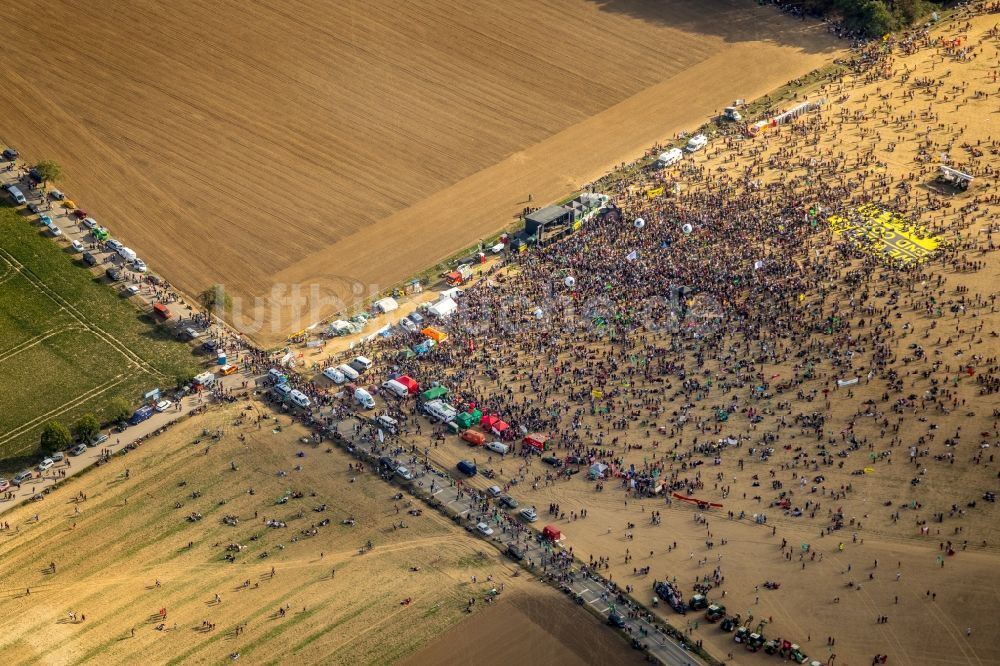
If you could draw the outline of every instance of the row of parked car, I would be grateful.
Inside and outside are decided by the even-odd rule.
[[[66,459],[66,455],[62,452],[55,452],[42,459],[34,469],[26,469],[20,472],[10,479],[0,478],[0,492],[4,492],[13,487],[19,487],[35,478],[36,473],[43,473]],[[69,456],[79,456],[88,449],[88,445],[84,443],[79,443],[68,451]],[[91,447],[99,445],[109,439],[107,434],[100,434],[88,443]]]
[[[115,239],[110,238],[110,232],[68,198],[60,190],[52,189],[47,192],[48,198],[72,210],[72,214],[93,238],[95,242],[104,243],[104,249],[121,258],[122,265],[137,273],[146,273],[149,269],[142,259],[137,256],[136,252]],[[63,232],[48,214],[44,213],[42,203],[28,202],[27,198],[16,183],[5,184],[4,188],[15,205],[26,205],[29,211],[39,216],[39,220],[54,237],[62,236]],[[96,266],[99,262],[96,252],[88,251],[82,240],[74,239],[70,243],[73,250],[82,254],[83,261],[90,266]],[[124,277],[121,269],[116,266],[106,268],[105,275],[113,282],[120,282]],[[37,185],[45,181],[37,169],[31,168],[27,177]],[[4,158],[12,162],[19,157],[16,149],[8,148],[3,151]],[[139,291],[138,287],[130,286],[122,294],[126,296],[136,295]],[[159,283],[158,278],[149,282]]]

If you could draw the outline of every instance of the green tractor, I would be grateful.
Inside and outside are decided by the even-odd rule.
[[[791,650],[789,654],[789,658],[794,662],[798,664],[804,664],[808,659],[807,655],[802,652],[800,646],[794,644],[791,646]]]
[[[749,634],[745,642],[747,651],[758,652],[765,644],[765,639],[763,633],[763,629],[767,622],[763,620],[758,623],[758,624],[755,630]]]
[[[724,606],[716,604],[710,604],[706,610],[705,615],[705,619],[709,622],[714,623],[719,621],[726,616],[726,610]]]
[[[736,628],[740,626],[740,620],[741,616],[738,614],[735,616],[728,616],[721,621],[720,625],[720,629],[725,632],[733,632]]]
[[[801,664],[805,663],[809,659],[802,651],[800,646],[789,641],[785,640],[782,644],[780,651],[780,655],[796,663]]]
[[[709,606],[707,598],[703,595],[699,594],[694,594],[689,601],[689,608],[692,610],[698,610],[705,609]]]
[[[774,655],[779,653],[781,649],[781,639],[772,639],[765,642],[763,648],[766,654],[770,655]]]

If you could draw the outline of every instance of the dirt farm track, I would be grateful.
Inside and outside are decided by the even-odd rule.
[[[0,139],[19,148],[28,160],[56,159],[67,173],[59,186],[189,295],[217,282],[226,284],[244,315],[235,322],[263,342],[274,340],[369,294],[369,284],[384,289],[507,224],[532,195],[536,205],[552,201],[679,130],[692,128],[736,97],[752,98],[823,63],[837,47],[818,25],[792,20],[748,0],[511,0],[502,3],[305,1],[294,10],[275,0],[82,3],[56,0],[5,17],[0,32],[9,60],[0,72]],[[304,309],[288,298],[289,284],[318,296]]]

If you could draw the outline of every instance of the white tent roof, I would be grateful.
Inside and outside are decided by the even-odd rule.
[[[396,310],[399,306],[395,299],[391,297],[386,297],[375,302],[375,306],[384,313],[387,313]]]
[[[457,309],[457,304],[452,298],[443,298],[428,308],[428,312],[437,317],[445,317],[449,315]]]

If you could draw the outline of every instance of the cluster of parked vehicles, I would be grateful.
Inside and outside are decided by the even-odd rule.
[[[764,634],[765,621],[760,621],[753,630],[753,616],[748,617],[744,620],[740,614],[728,615],[725,605],[710,602],[704,594],[694,594],[686,604],[676,585],[667,581],[656,581],[653,586],[656,594],[652,605],[657,606],[660,599],[664,600],[679,613],[683,615],[690,611],[704,611],[704,619],[710,623],[719,623],[720,630],[734,634],[734,642],[743,645],[750,653],[762,650],[767,654],[780,656],[784,659],[800,664],[809,664],[809,666],[821,666],[821,662],[809,659],[800,646],[790,641],[779,638],[767,640]]]
[[[110,232],[60,191],[56,189],[43,190],[39,201],[29,201],[23,190],[15,183],[4,184],[4,189],[15,206],[25,205],[30,212],[37,215],[39,221],[53,237],[63,236],[64,232],[54,221],[52,217],[44,212],[46,201],[58,203],[82,226],[95,243],[102,244],[104,250],[121,259],[120,265],[109,266],[105,271],[105,276],[113,283],[118,283],[124,279],[123,267],[138,273],[146,273],[148,268],[144,261],[138,257],[136,252],[122,243],[110,237]],[[88,266],[97,266],[101,261],[96,251],[88,250],[84,242],[79,239],[72,239],[69,244],[74,252],[81,254],[83,262]],[[45,179],[36,167],[28,171],[27,178],[35,184],[42,184]],[[19,158],[18,151],[10,147],[3,151],[3,158],[12,162]],[[131,285],[122,290],[121,295],[126,297],[138,294],[138,287]],[[156,285],[160,282],[159,278],[150,275],[148,280]]]
[[[0,478],[0,492],[6,492],[12,487],[20,487],[36,478],[36,474],[41,474],[51,469],[56,465],[66,460],[67,455],[72,456],[79,456],[88,449],[88,443],[78,443],[66,453],[60,452],[55,452],[44,457],[39,462],[33,469],[25,469],[15,475],[10,479]],[[108,440],[108,435],[100,434],[89,442],[90,447],[97,446]]]

